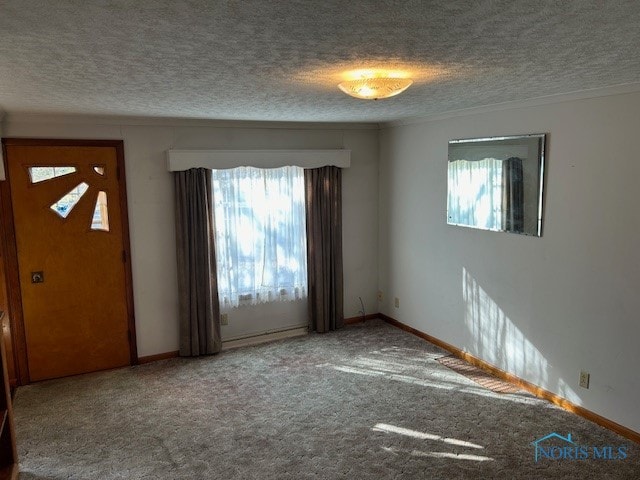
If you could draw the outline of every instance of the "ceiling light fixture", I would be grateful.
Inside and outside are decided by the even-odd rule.
[[[413,82],[410,78],[405,78],[393,77],[382,74],[365,75],[360,78],[342,82],[337,86],[345,93],[358,99],[376,100],[397,95],[406,90]]]

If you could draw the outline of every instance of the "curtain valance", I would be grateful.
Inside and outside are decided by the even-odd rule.
[[[278,168],[286,166],[296,166],[306,169],[333,166],[344,168],[350,167],[350,160],[351,150],[337,149],[315,150],[311,149],[291,150],[172,150],[167,150],[167,166],[169,171],[184,171],[192,168],[223,169],[229,169],[244,166],[248,166],[265,169],[272,168]]]

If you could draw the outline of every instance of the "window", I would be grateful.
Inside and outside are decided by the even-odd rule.
[[[242,167],[226,170],[212,170],[218,288],[221,307],[226,308],[283,300],[292,300],[305,297],[307,284],[304,173],[302,168],[289,166],[275,169],[259,169],[251,167]]]
[[[37,183],[54,178],[68,175],[76,172],[76,168],[72,166],[45,166],[41,167],[29,167],[29,172],[31,183]]]
[[[57,213],[61,218],[67,218],[69,214],[89,188],[89,186],[86,182],[82,182],[75,187],[65,195],[50,206],[50,209]]]

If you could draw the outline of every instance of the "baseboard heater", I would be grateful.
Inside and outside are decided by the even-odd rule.
[[[233,337],[223,340],[222,345],[222,349],[225,350],[238,347],[258,344],[281,339],[304,335],[308,334],[308,326],[305,322],[305,324],[296,325],[274,329],[267,330],[259,333],[255,333]]]

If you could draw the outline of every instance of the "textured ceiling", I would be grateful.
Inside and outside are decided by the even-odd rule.
[[[225,1],[203,0],[0,0],[0,108],[10,113],[72,113],[245,120],[382,122],[444,113],[455,110],[603,87],[640,82],[640,5],[638,1],[541,0],[413,1],[391,0],[229,0]],[[364,101],[345,96],[337,88],[342,72],[363,67],[394,67],[409,71],[416,82],[403,95],[380,101]]]

